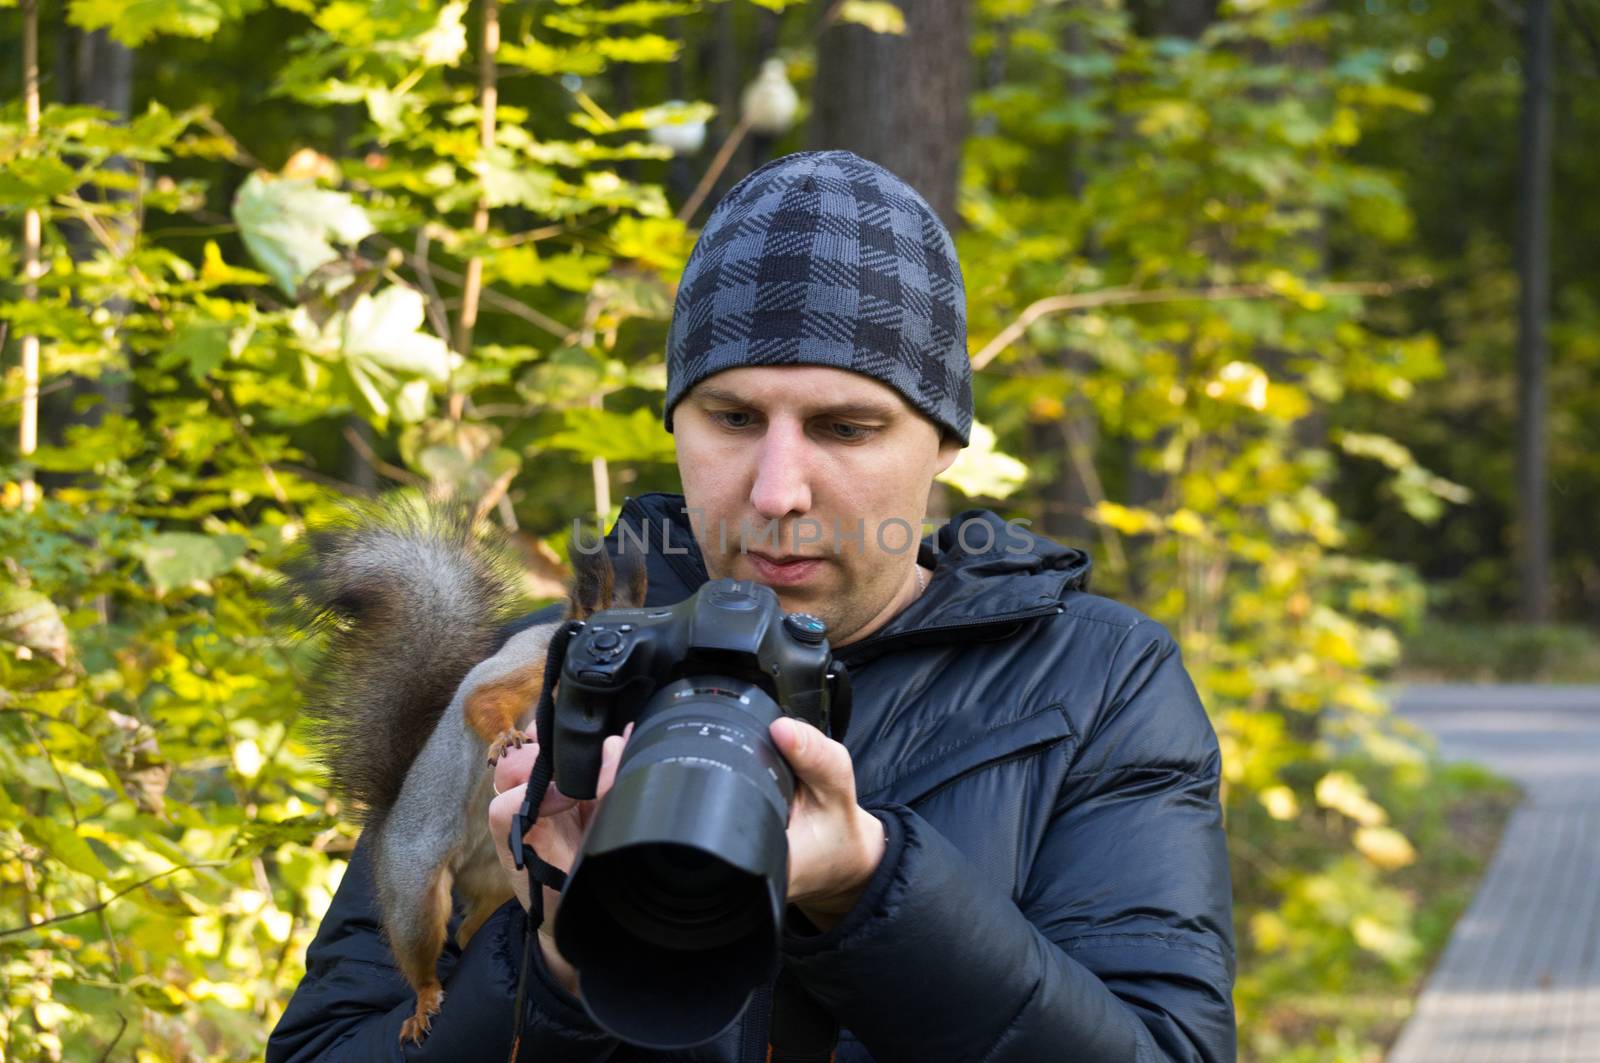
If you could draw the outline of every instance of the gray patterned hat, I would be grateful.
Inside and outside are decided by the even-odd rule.
[[[714,209],[689,258],[677,294],[668,340],[665,427],[671,431],[673,406],[700,380],[731,367],[818,364],[864,373],[897,390],[911,406],[967,444],[972,418],[971,364],[966,348],[965,299],[961,270],[948,232],[921,196],[891,172],[846,150],[795,153],[765,164],[738,182]]]

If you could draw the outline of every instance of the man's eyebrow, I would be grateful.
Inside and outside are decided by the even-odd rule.
[[[807,416],[824,415],[892,420],[899,411],[892,405],[882,401],[860,400],[855,402],[824,403],[807,407],[805,411]],[[713,386],[702,385],[695,390],[695,395],[703,400],[747,407],[752,405],[747,399],[737,393]]]

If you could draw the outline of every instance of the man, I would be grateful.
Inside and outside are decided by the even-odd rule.
[[[674,433],[685,494],[629,499],[607,548],[648,542],[649,605],[679,602],[709,578],[732,576],[772,585],[784,607],[820,615],[853,679],[855,716],[842,744],[793,719],[775,722],[772,735],[800,782],[789,830],[791,866],[781,979],[835,1024],[837,1061],[1220,1061],[1234,1058],[1230,885],[1218,797],[1218,744],[1169,634],[1132,609],[1087,593],[1088,558],[978,510],[967,511],[912,550],[934,477],[955,459],[971,428],[971,395],[960,271],[948,233],[918,195],[888,172],[845,151],[795,154],[766,165],[735,185],[710,218],[683,275],[669,337],[666,424]],[[287,1059],[366,1059],[398,1048],[361,1033],[411,1005],[377,938],[363,876],[349,873],[308,957],[308,976],[274,1037]],[[671,1055],[622,1046],[589,1019],[575,995],[579,979],[542,931],[521,1058],[541,1061],[766,1060],[773,995],[761,992],[738,1026],[705,1046]],[[463,952],[448,951],[440,1029],[472,1030],[475,1058],[504,1059],[527,896],[494,915]],[[551,796],[529,840],[550,863],[568,867],[594,805]],[[504,840],[534,758],[528,748],[501,761],[488,831]],[[624,739],[609,740],[602,782],[614,770]],[[446,1058],[430,1038],[413,1058]]]

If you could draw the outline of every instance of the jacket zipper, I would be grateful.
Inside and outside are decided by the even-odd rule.
[[[1059,613],[1063,610],[1059,603],[1027,610],[983,618],[979,621],[922,627],[885,636],[880,639],[869,638],[863,642],[843,648],[838,655],[848,667],[854,667],[852,658],[858,656],[858,651],[878,651],[887,646],[892,646],[899,642],[918,639],[927,636],[979,630],[994,625],[1019,622]]]
[[[768,985],[757,988],[747,1008],[743,1019],[740,1055],[740,1063],[765,1063],[767,1057],[771,1015],[772,987]]]

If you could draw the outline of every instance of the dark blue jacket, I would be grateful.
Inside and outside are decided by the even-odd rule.
[[[966,1063],[970,1061],[1222,1061],[1235,1059],[1230,879],[1218,797],[1220,759],[1215,735],[1168,632],[1130,607],[1087,593],[1088,556],[1007,525],[991,512],[963,513],[921,545],[920,558],[935,570],[925,593],[871,637],[838,652],[853,674],[855,710],[848,736],[862,805],[883,819],[890,839],[884,859],[852,913],[826,934],[785,936],[784,965],[842,1024],[838,1063]],[[424,1045],[401,1052],[397,1030],[415,1003],[379,935],[363,850],[360,846],[307,955],[307,973],[268,1044],[268,1062],[401,1060],[498,1061],[507,1058],[524,915],[511,901],[460,952],[450,945],[440,967],[447,998]],[[730,1034],[698,1049],[668,1055],[631,1048],[606,1036],[541,969],[533,984],[520,1059],[540,1063],[680,1061],[760,1063],[766,1042],[764,993]],[[649,605],[679,602],[707,578],[678,496],[655,494],[628,500],[619,521],[649,531]]]

